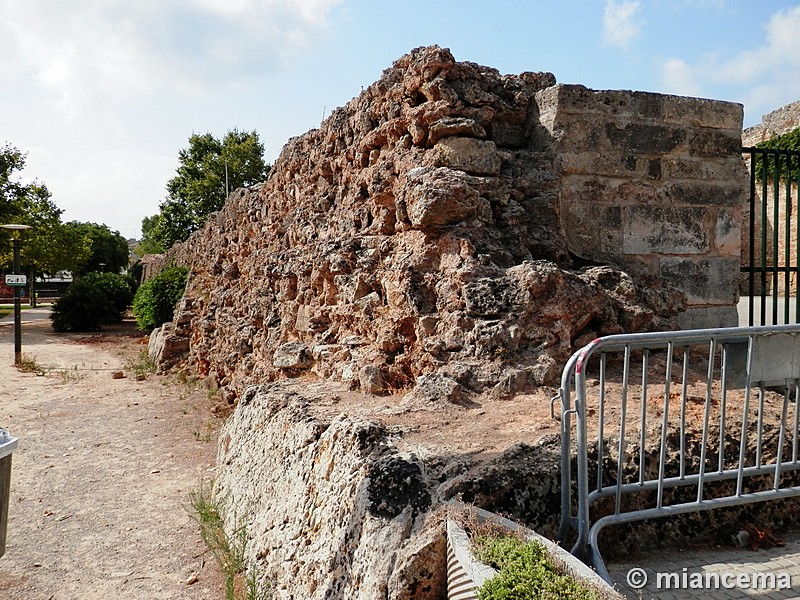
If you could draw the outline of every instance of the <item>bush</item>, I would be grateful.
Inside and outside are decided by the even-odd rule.
[[[50,317],[53,329],[60,332],[71,331],[94,331],[100,329],[101,325],[115,322],[117,312],[113,304],[106,294],[96,286],[81,280],[70,285],[63,297],[55,302]]]
[[[133,301],[133,311],[140,329],[146,330],[161,326],[164,323],[172,320],[175,306],[184,293],[188,276],[188,269],[181,267],[168,267],[156,276],[141,285],[137,291]]]
[[[115,308],[116,312],[115,322],[121,322],[124,316],[125,311],[132,302],[134,295],[131,287],[126,277],[121,275],[109,272],[90,272],[83,276],[81,280],[100,289],[104,292]]]
[[[478,599],[483,600],[521,600],[537,598],[552,598],[581,600],[598,599],[599,595],[558,570],[553,563],[544,545],[537,541],[524,542],[514,537],[489,537],[480,537],[476,542],[473,552],[479,560],[499,570],[498,575],[486,581],[478,591]]]

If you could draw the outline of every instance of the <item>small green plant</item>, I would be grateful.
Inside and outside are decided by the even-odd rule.
[[[245,526],[238,527],[230,537],[224,530],[224,515],[221,508],[212,496],[210,490],[201,484],[200,490],[188,493],[191,506],[190,513],[199,525],[202,539],[221,568],[225,581],[226,600],[268,600],[271,596],[269,588],[261,589],[255,569],[246,570],[245,555],[247,535]]]
[[[140,286],[135,295],[132,308],[139,328],[143,330],[149,330],[160,326],[164,323],[172,320],[175,306],[184,293],[188,276],[188,269],[174,266],[165,269],[160,273]]]
[[[598,594],[558,570],[550,558],[545,546],[537,541],[524,541],[512,536],[482,536],[473,541],[473,554],[481,561],[499,570],[498,575],[486,581],[479,589],[477,595],[480,600],[522,600],[538,598],[550,598],[582,600],[599,600]]]
[[[17,367],[20,372],[27,373],[33,373],[37,375],[42,376],[46,374],[45,369],[39,365],[36,358],[32,356],[28,356],[23,354],[19,364]]]
[[[53,329],[58,332],[75,331],[94,331],[100,329],[101,325],[113,323],[116,318],[115,308],[104,292],[97,287],[80,279],[71,285],[62,297],[55,302],[50,317]]]
[[[156,372],[156,366],[152,359],[151,359],[147,350],[141,350],[137,359],[132,359],[128,361],[127,367],[134,375],[138,379],[148,378],[147,376]]]
[[[205,442],[210,443],[213,439],[213,432],[216,424],[212,421],[208,421],[203,425],[202,429],[197,429],[193,430],[192,434],[196,440]]]
[[[63,383],[78,381],[85,378],[86,375],[78,371],[78,366],[74,365],[72,369],[60,369],[57,373],[61,378]]]

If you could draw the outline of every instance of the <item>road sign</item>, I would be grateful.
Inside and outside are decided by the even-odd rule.
[[[27,286],[27,275],[7,274],[5,276],[5,281],[6,285],[11,286]]]

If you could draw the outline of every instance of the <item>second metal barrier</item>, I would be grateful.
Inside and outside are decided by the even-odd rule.
[[[571,552],[596,569],[601,576],[610,580],[598,548],[598,533],[605,526],[800,495],[800,479],[791,475],[800,468],[799,439],[800,412],[796,408],[800,370],[800,325],[784,326],[698,330],[608,336],[594,340],[571,357],[563,372],[559,396],[562,446],[562,511],[559,538],[564,540],[574,529],[578,538]],[[608,499],[601,509],[589,510],[602,499]],[[576,456],[574,473],[572,466],[573,451]]]

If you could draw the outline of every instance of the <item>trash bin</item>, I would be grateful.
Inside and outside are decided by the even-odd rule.
[[[7,430],[0,428],[0,558],[5,554],[8,514],[10,498],[11,472],[12,453],[17,448],[17,438],[11,437]]]

